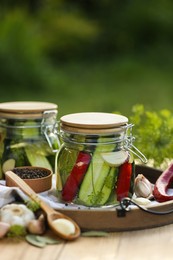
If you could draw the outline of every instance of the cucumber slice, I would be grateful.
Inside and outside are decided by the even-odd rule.
[[[79,200],[84,204],[88,206],[94,205],[96,200],[97,200],[100,192],[104,184],[105,179],[110,169],[110,167],[105,163],[100,155],[100,154],[95,152],[93,156],[92,161],[90,164],[86,174],[80,188],[79,195]]]
[[[15,160],[11,158],[11,159],[6,160],[3,164],[2,169],[4,174],[6,171],[12,170],[15,166]]]
[[[44,155],[37,153],[36,152],[34,148],[30,146],[26,147],[25,146],[25,150],[29,163],[30,161],[31,166],[34,166],[46,168],[52,171],[53,173],[52,167],[48,160]]]
[[[117,167],[124,163],[126,160],[127,162],[128,156],[129,158],[129,153],[127,151],[121,150],[119,151],[117,151],[105,153],[101,153],[101,155],[103,159],[109,166],[113,167]]]
[[[96,202],[97,205],[104,205],[109,199],[112,191],[114,191],[115,181],[116,178],[118,174],[118,168],[114,168],[112,167],[109,172],[106,178],[105,177],[105,182],[103,187]]]
[[[100,137],[98,141],[99,144],[94,152],[92,156],[92,159],[89,166],[83,181],[80,187],[78,198],[81,203],[87,206],[91,206],[96,205],[96,201],[98,200],[103,187],[105,183],[106,178],[109,173],[110,169],[110,167],[103,159],[101,155],[105,150],[112,152],[115,148],[115,144],[110,144],[106,146],[106,149],[104,143],[102,146],[102,142],[104,142],[104,138]],[[106,139],[107,143],[109,140]]]

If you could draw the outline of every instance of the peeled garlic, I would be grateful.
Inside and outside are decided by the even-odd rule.
[[[57,219],[53,221],[53,224],[57,231],[65,235],[70,235],[75,233],[75,227],[73,223],[67,219],[59,218],[61,219]]]
[[[134,190],[135,194],[137,197],[150,198],[152,195],[153,187],[149,180],[143,175],[142,174],[138,174],[136,178],[135,179],[134,186]]]
[[[27,228],[29,232],[29,233],[34,234],[36,234],[40,235],[44,233],[46,229],[45,224],[45,219],[44,215],[40,215],[38,219],[33,219],[28,223]]]
[[[22,204],[10,204],[3,206],[0,210],[0,220],[3,222],[7,223],[11,225],[20,225],[25,227],[28,223],[30,220],[35,219],[35,216],[33,212],[24,205]]]

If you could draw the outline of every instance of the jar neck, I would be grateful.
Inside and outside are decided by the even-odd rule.
[[[110,134],[90,135],[75,133],[70,133],[63,131],[61,131],[61,137],[66,146],[82,150],[94,150],[97,146],[97,150],[107,151],[114,150],[119,150],[124,148],[127,143],[128,137],[126,132],[121,132],[113,134]]]
[[[41,119],[33,119],[35,120],[30,119],[26,120],[22,119],[0,119],[0,126],[2,130],[3,128],[5,132],[6,130],[6,138],[19,138],[21,137],[25,139],[26,138],[34,138],[39,136],[40,135],[41,123]]]
[[[24,118],[0,118],[0,125],[1,131],[5,131],[6,138],[12,139],[37,139],[37,140],[43,137],[46,139],[50,147],[53,152],[57,152],[59,150],[60,144],[58,136],[57,112],[56,110],[55,110],[48,110],[50,111],[45,111],[43,112],[41,117],[37,118],[36,119],[34,115],[33,118],[22,119]]]
[[[128,128],[127,128],[123,131],[117,132],[114,134],[90,135],[75,133],[70,133],[63,130],[60,131],[60,134],[65,146],[73,149],[84,150],[90,152],[94,151],[97,146],[97,151],[106,152],[115,151],[123,149],[126,150],[135,155],[144,163],[147,163],[147,159],[143,154],[143,153],[136,148],[133,144],[134,138],[132,135],[132,125]]]

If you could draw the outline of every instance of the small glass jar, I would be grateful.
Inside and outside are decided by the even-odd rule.
[[[66,115],[60,118],[60,133],[63,143],[58,156],[58,163],[57,188],[61,202],[86,206],[89,207],[100,207],[104,206],[115,205],[124,197],[131,197],[133,193],[133,189],[135,174],[135,164],[133,154],[137,154],[143,161],[146,161],[145,156],[136,149],[132,144],[133,139],[132,134],[132,124],[128,124],[128,118],[124,116],[110,113],[91,113],[79,113]],[[134,151],[130,148],[135,148]]]
[[[55,165],[55,154],[59,148],[59,144],[57,132],[57,123],[56,119],[57,115],[57,105],[52,103],[42,102],[6,102],[0,104],[0,179],[4,179],[4,174],[7,170],[11,170],[15,167],[26,166],[37,166],[44,167],[50,169],[53,173]]]

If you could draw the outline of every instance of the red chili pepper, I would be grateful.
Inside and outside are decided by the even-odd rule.
[[[125,197],[128,197],[130,188],[131,178],[133,170],[132,168],[132,164],[128,162],[126,162],[120,166],[117,182],[117,186],[116,190],[117,196],[117,200],[119,201]]]
[[[159,177],[156,182],[154,186],[153,195],[155,199],[159,202],[165,202],[163,201],[173,200],[173,195],[169,195],[167,194],[167,190],[173,180],[173,162]]]
[[[91,159],[91,155],[88,153],[83,152],[79,152],[76,162],[70,174],[67,179],[62,191],[62,198],[64,201],[68,201],[71,202],[75,197],[77,193],[79,187],[84,177],[88,167]]]

